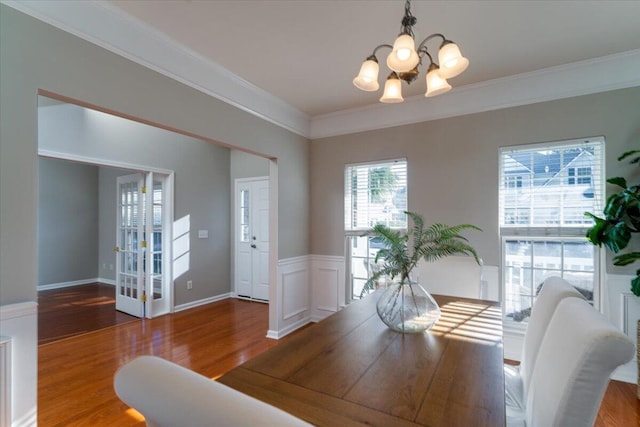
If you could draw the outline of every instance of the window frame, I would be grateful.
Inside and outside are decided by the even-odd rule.
[[[371,227],[355,227],[351,229],[346,229],[347,201],[346,194],[343,194],[343,225],[344,235],[345,273],[345,300],[347,304],[356,300],[353,295],[352,252],[350,243],[354,237],[361,237],[363,233]],[[406,210],[409,210],[409,163],[406,157],[399,157],[401,158],[383,159],[371,161],[344,164],[343,173],[343,192],[346,191],[347,169],[354,167],[365,166],[374,167],[378,165],[382,166],[398,162],[404,162],[405,166]],[[408,231],[408,220],[403,227],[389,227],[395,230]],[[367,260],[369,256],[370,249],[368,246],[367,251]]]
[[[526,151],[532,150],[541,151],[552,149],[557,149],[586,142],[598,142],[600,153],[599,160],[600,177],[599,182],[595,182],[598,177],[594,175],[594,168],[590,166],[589,184],[581,183],[580,185],[590,185],[594,187],[594,195],[597,199],[593,212],[601,212],[606,199],[606,185],[605,172],[606,142],[603,136],[501,147],[498,151],[499,179],[499,197],[498,228],[500,239],[500,265],[499,272],[503,318],[503,322],[507,329],[522,330],[526,329],[526,322],[518,322],[506,317],[506,267],[506,242],[512,240],[551,241],[554,237],[560,242],[569,240],[578,241],[585,238],[587,230],[592,226],[588,224],[564,224],[536,225],[524,224],[520,226],[513,224],[504,224],[506,209],[517,209],[513,206],[507,206],[502,202],[503,192],[513,188],[505,186],[505,181],[503,156],[506,152],[519,150]],[[594,246],[594,275],[593,304],[597,309],[601,309],[601,294],[604,275],[603,269],[605,253],[601,248]],[[578,166],[567,167],[566,186],[577,186],[579,177],[584,178],[578,172]],[[569,169],[573,169],[574,175],[570,175]],[[573,183],[570,183],[569,179],[573,179]],[[564,274],[564,267],[560,270]]]

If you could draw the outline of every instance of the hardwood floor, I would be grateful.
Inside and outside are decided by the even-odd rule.
[[[115,286],[98,283],[84,285],[42,291],[38,292],[38,343],[42,344],[97,330],[114,325],[137,320],[137,318],[115,310]]]
[[[144,426],[141,417],[120,401],[113,390],[113,376],[118,368],[139,355],[150,354],[165,358],[211,378],[216,378],[236,366],[279,343],[265,337],[268,326],[268,308],[266,304],[229,299],[204,306],[154,319],[139,320],[45,344],[39,346],[38,393],[38,425],[44,426]],[[597,427],[640,426],[640,402],[635,397],[635,385],[611,381],[596,423]]]

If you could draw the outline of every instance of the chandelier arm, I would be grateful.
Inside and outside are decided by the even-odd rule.
[[[426,50],[426,43],[432,39],[436,38],[437,37],[441,38],[443,42],[446,41],[446,37],[442,34],[438,33],[434,33],[425,38],[419,45],[417,50],[415,51],[420,52],[424,48],[425,52]]]
[[[373,56],[375,57],[377,51],[382,48],[388,48],[393,49],[393,46],[388,44],[381,44],[374,48],[374,49],[371,56]]]
[[[430,64],[434,64],[433,58],[432,57],[428,51],[426,47],[424,47],[418,52],[419,54],[422,53],[422,56],[419,58],[421,59],[420,63],[422,63],[422,58],[424,55],[428,56],[429,60],[430,60]]]

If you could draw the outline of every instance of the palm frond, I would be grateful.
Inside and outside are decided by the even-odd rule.
[[[463,224],[452,226],[436,223],[425,229],[423,217],[416,213],[405,211],[405,213],[413,223],[409,233],[393,230],[382,224],[377,224],[364,235],[378,238],[384,247],[378,251],[375,261],[384,260],[382,268],[370,277],[365,284],[361,293],[361,297],[374,287],[375,282],[383,276],[387,276],[393,278],[397,277],[405,281],[421,259],[431,262],[451,255],[462,254],[473,256],[477,263],[481,263],[474,248],[469,245],[467,238],[460,233],[468,229],[482,231],[477,226],[469,224]]]

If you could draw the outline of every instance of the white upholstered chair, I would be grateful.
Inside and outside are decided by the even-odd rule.
[[[634,352],[633,342],[583,299],[567,298],[561,301],[551,319],[539,350],[530,383],[525,410],[519,419],[512,417],[507,419],[508,426],[547,427],[589,427],[593,425],[597,413],[611,374],[617,367],[630,361]]]
[[[549,322],[559,302],[564,298],[571,297],[583,298],[582,294],[566,281],[558,276],[553,276],[546,279],[532,308],[525,335],[521,356],[520,366],[504,365],[505,385],[505,399],[507,407],[507,416],[512,411],[519,413],[524,409],[530,380],[536,361],[541,343]]]
[[[166,360],[152,356],[141,356],[121,367],[115,375],[114,388],[120,399],[143,415],[148,427],[252,426],[266,425],[281,426],[308,426],[311,425],[277,408]]]

